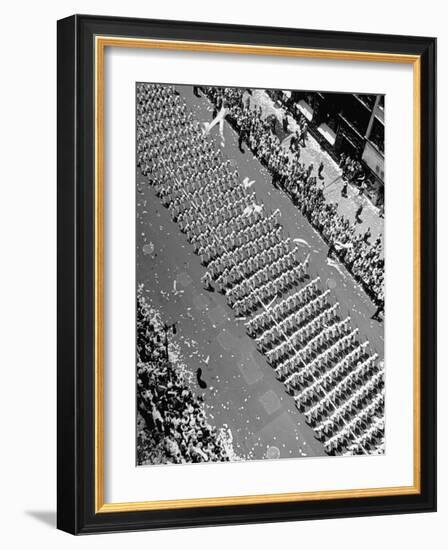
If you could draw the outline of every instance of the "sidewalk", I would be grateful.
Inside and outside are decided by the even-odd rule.
[[[356,226],[356,233],[364,234],[369,227],[372,234],[371,241],[375,240],[378,236],[383,235],[384,225],[384,219],[380,217],[378,208],[373,205],[365,195],[360,197],[357,189],[351,185],[348,185],[347,197],[342,197],[341,193],[343,185],[342,176],[342,170],[326,151],[322,150],[319,144],[312,135],[308,133],[306,147],[302,147],[300,153],[300,160],[307,165],[313,163],[314,167],[313,175],[317,176],[317,169],[322,160],[324,167],[322,174],[324,178],[322,182],[325,197],[329,204],[337,202],[339,214],[349,219],[351,223],[355,221],[355,214],[361,204],[364,206],[361,215],[362,222]],[[281,128],[285,110],[281,107],[277,106],[264,90],[254,90],[250,98],[250,105],[260,107],[264,118],[274,115],[277,119]],[[288,114],[288,128],[290,135],[298,128],[298,124],[292,116]],[[286,134],[281,145],[289,151],[289,140]]]

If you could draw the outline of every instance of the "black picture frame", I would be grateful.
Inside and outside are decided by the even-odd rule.
[[[57,414],[58,418],[57,527],[72,534],[252,523],[426,512],[436,511],[436,42],[435,38],[215,24],[78,15],[58,21],[57,99],[58,131],[57,175],[58,179],[58,353]],[[421,318],[420,441],[421,481],[419,494],[383,496],[178,509],[102,512],[95,511],[95,386],[94,369],[95,353],[94,238],[95,224],[94,63],[93,46],[96,35],[102,35],[300,48],[388,53],[419,56],[421,61],[421,136],[421,203],[420,207],[421,225]]]

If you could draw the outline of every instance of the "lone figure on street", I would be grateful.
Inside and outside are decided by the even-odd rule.
[[[323,180],[325,178],[322,175],[322,174],[324,167],[323,161],[321,159],[318,169],[318,176],[320,180]]]

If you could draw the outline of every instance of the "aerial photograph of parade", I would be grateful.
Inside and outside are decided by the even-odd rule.
[[[382,455],[385,451],[384,276],[385,95],[317,91],[297,90],[242,88],[136,82],[136,111],[136,194],[136,462],[138,466],[320,457]]]

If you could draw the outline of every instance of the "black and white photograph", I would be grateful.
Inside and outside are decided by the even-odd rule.
[[[136,83],[136,340],[137,465],[174,464],[349,455],[380,455],[385,453],[384,274],[384,155],[385,95],[158,84]]]

